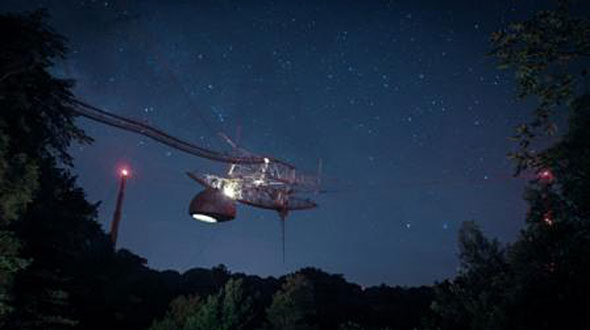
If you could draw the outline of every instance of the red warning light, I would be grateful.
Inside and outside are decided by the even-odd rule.
[[[553,173],[548,169],[547,169],[540,171],[538,174],[538,178],[543,181],[548,182],[553,181],[554,177]]]

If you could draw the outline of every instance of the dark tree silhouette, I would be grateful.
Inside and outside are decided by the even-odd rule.
[[[579,96],[588,80],[588,64],[590,60],[590,20],[585,17],[576,17],[570,13],[570,0],[557,0],[558,6],[556,10],[544,10],[523,21],[515,22],[492,34],[491,41],[493,47],[490,54],[498,60],[500,69],[514,69],[518,100],[533,98],[538,102],[531,120],[518,126],[514,138],[519,144],[519,149],[509,155],[516,161],[517,173],[535,166],[537,159],[533,143],[536,138],[548,134],[555,134],[557,114],[567,112],[568,108]]]
[[[271,329],[282,329],[287,330],[307,328],[311,329],[312,322],[313,324],[316,307],[314,304],[313,289],[312,284],[301,274],[296,274],[287,278],[281,289],[274,294],[272,302],[267,311],[267,319]]]
[[[169,310],[164,319],[155,322],[150,328],[152,330],[169,330],[173,329],[194,330],[218,330],[247,329],[251,328],[251,323],[254,314],[252,309],[253,305],[253,296],[248,294],[244,289],[242,279],[230,279],[219,292],[209,295],[205,300],[201,300],[198,296],[194,296],[186,298],[183,296],[176,298],[171,304]]]
[[[438,317],[439,324],[433,327],[444,329],[494,329],[494,325],[504,318],[503,312],[499,307],[503,301],[506,286],[508,266],[505,257],[505,251],[496,240],[488,240],[474,222],[464,222],[459,232],[459,242],[461,267],[458,274],[455,278],[443,282],[435,287],[436,299],[432,306],[432,308]]]
[[[64,56],[66,49],[63,38],[52,31],[44,22],[45,13],[41,11],[26,15],[0,15],[0,30],[5,31],[0,38],[0,129],[0,327],[4,318],[11,309],[9,305],[11,284],[15,273],[26,266],[28,261],[18,256],[21,243],[10,229],[11,223],[16,221],[32,200],[39,185],[40,170],[43,162],[52,161],[70,165],[71,158],[67,152],[67,147],[74,141],[86,143],[91,139],[73,124],[73,115],[69,110],[69,104],[72,98],[70,81],[56,79],[47,72],[53,60]]]
[[[524,197],[530,206],[525,225],[516,242],[505,247],[487,238],[472,224],[465,224],[460,234],[462,269],[456,278],[440,283],[436,289],[436,298],[433,306],[436,316],[428,326],[433,329],[559,329],[565,327],[572,329],[587,328],[583,302],[590,293],[590,189],[590,97],[581,85],[585,77],[590,55],[590,21],[570,16],[566,2],[562,1],[557,10],[541,12],[525,22],[513,24],[506,30],[493,35],[494,53],[502,64],[515,68],[520,97],[537,96],[540,102],[531,125],[521,125],[519,135],[521,150],[515,156],[517,173],[527,169],[536,176],[527,186]],[[554,122],[553,114],[560,106],[569,109],[569,127],[558,143],[540,152],[533,152],[530,144],[543,128],[550,130]]]

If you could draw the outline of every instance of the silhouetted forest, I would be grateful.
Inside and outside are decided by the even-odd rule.
[[[519,98],[539,100],[530,121],[518,127],[515,137],[517,150],[511,154],[518,174],[534,174],[524,193],[529,209],[520,236],[508,246],[486,237],[473,221],[464,223],[458,235],[460,269],[456,277],[428,286],[411,288],[382,286],[366,288],[348,282],[340,275],[329,274],[314,268],[306,268],[279,278],[264,278],[231,272],[222,265],[211,269],[195,268],[184,272],[152,270],[146,266],[146,260],[125,249],[115,250],[96,220],[99,204],[90,203],[72,175],[72,159],[67,150],[71,145],[92,143],[92,139],[76,126],[71,108],[75,97],[71,90],[74,82],[57,78],[49,72],[54,60],[67,55],[67,41],[46,24],[47,15],[44,11],[0,16],[1,37],[0,68],[0,329],[434,329],[586,329],[586,300],[590,292],[590,101],[587,72],[590,54],[590,21],[571,14],[562,0],[555,9],[541,12],[491,35],[491,56],[496,58],[501,68],[514,71]],[[554,145],[540,149],[542,137],[554,133],[556,115],[568,113],[569,125]]]

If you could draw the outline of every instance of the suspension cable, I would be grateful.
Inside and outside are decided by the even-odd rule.
[[[168,146],[195,156],[215,161],[227,163],[240,164],[261,164],[269,161],[270,157],[248,156],[233,156],[227,153],[222,153],[207,149],[191,143],[176,138],[158,129],[142,123],[105,111],[82,101],[74,99],[72,110],[79,115],[104,124],[143,135]],[[292,167],[292,165],[276,159],[271,160],[275,162]]]

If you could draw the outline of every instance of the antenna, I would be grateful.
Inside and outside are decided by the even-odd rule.
[[[127,179],[130,174],[129,170],[126,168],[122,168],[119,173],[121,178],[120,183],[115,210],[111,224],[110,234],[110,238],[114,249],[116,245],[118,234],[119,226],[121,218],[122,209],[124,197],[126,182]]]
[[[285,262],[285,225],[286,215],[281,214],[280,218],[281,226],[281,230],[282,248],[282,255],[283,265]]]

